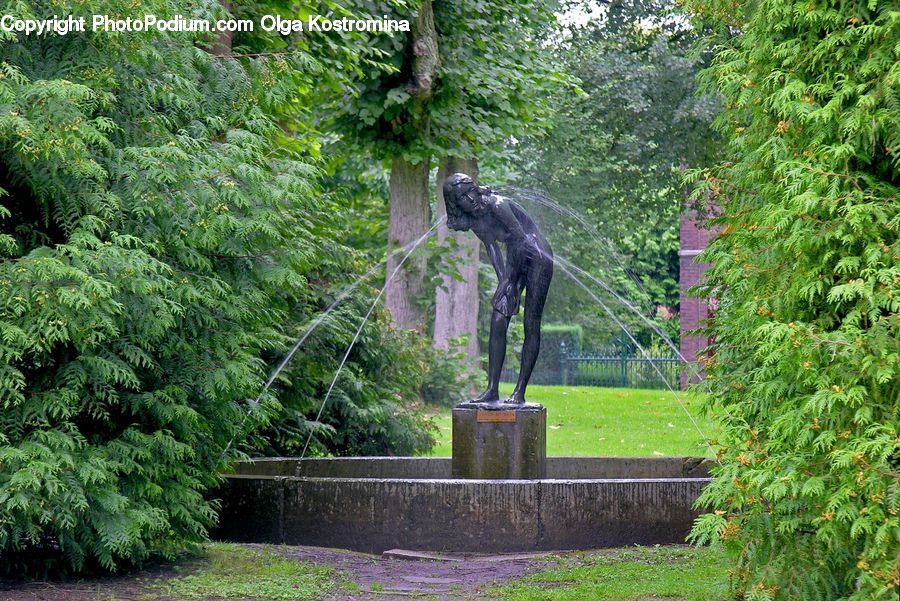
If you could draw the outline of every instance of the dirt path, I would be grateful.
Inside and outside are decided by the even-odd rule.
[[[264,548],[282,555],[286,558],[331,566],[347,575],[359,590],[333,595],[329,601],[357,600],[374,601],[406,601],[410,599],[429,599],[448,600],[479,599],[490,585],[515,579],[526,573],[547,567],[547,561],[536,555],[487,555],[481,556],[454,554],[440,556],[424,554],[390,553],[380,556],[324,548],[296,546],[245,545],[249,548]],[[183,562],[179,564],[162,564],[126,575],[77,581],[25,583],[0,580],[0,601],[141,601],[174,599],[158,595],[154,582],[182,576],[194,569],[199,562]]]
[[[326,563],[348,574],[359,587],[359,593],[355,595],[339,595],[334,599],[356,599],[396,601],[420,597],[442,599],[476,599],[491,585],[520,577],[527,572],[546,567],[548,563],[537,555],[472,555],[452,554],[444,555],[387,553],[383,556],[377,556],[310,547],[283,547],[283,556],[318,563]]]

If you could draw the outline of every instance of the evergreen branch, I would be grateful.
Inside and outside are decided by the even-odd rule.
[[[272,57],[294,55],[303,52],[300,50],[294,50],[290,51],[267,52],[249,53],[234,53],[216,54],[210,55],[214,58],[220,59],[229,58],[247,58]]]
[[[236,255],[232,255],[217,253],[208,253],[204,252],[198,253],[204,256],[212,258],[231,259],[257,259],[265,257],[270,257],[277,256],[277,252],[275,250],[266,252],[254,254]]]

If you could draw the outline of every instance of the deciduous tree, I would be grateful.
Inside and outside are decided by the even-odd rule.
[[[627,0],[606,4],[596,19],[572,30],[552,51],[579,82],[581,93],[558,88],[552,96],[555,110],[550,131],[538,139],[527,138],[511,150],[518,168],[513,183],[545,190],[553,200],[581,214],[587,225],[600,235],[598,240],[581,223],[539,206],[534,209],[551,225],[547,228],[558,254],[605,280],[621,295],[653,319],[658,305],[676,309],[679,301],[678,270],[679,222],[684,196],[678,168],[702,165],[714,152],[716,136],[710,126],[720,106],[713,94],[698,94],[695,76],[708,58],[708,53],[691,51],[698,36],[684,17],[673,13],[674,3],[668,0],[641,2]],[[587,329],[587,344],[603,344],[609,336],[621,336],[618,326],[561,273],[553,285],[559,292],[548,305],[548,320],[582,323]],[[644,342],[653,334],[640,320],[610,297],[608,301],[619,317]],[[592,2],[571,2],[569,8],[576,15],[579,7]],[[603,297],[607,297],[600,287],[588,282]],[[677,325],[667,333],[677,338]]]
[[[546,90],[564,80],[543,53],[539,43],[544,31],[554,23],[553,1],[493,3],[463,1],[423,0],[411,17],[411,30],[405,38],[399,36],[378,42],[394,71],[372,72],[360,79],[353,111],[357,118],[353,128],[357,140],[375,149],[378,156],[391,161],[391,198],[389,236],[390,245],[405,244],[427,231],[430,215],[429,168],[433,162],[457,157],[466,161],[488,153],[496,153],[510,135],[521,135],[528,126],[540,125],[547,108]],[[389,309],[397,326],[425,330],[426,322],[421,299],[424,263],[413,260],[408,271],[402,274],[387,291]],[[470,279],[463,285],[469,289],[477,284]],[[442,300],[440,311],[450,310]],[[451,282],[450,289],[457,290],[461,286]]]

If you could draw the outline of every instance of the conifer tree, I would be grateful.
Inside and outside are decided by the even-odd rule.
[[[315,188],[316,173],[302,141],[287,139],[276,116],[307,100],[318,81],[355,68],[356,57],[335,49],[317,53],[308,39],[285,54],[262,59],[215,56],[203,34],[71,33],[65,36],[5,33],[0,38],[0,457],[0,551],[3,569],[21,573],[27,559],[46,558],[43,569],[113,568],[158,553],[169,554],[204,539],[216,508],[203,496],[255,427],[277,415],[287,437],[309,432],[308,416],[334,371],[335,349],[312,346],[305,358],[321,370],[305,374],[289,371],[254,405],[269,371],[316,313],[333,298],[332,286],[361,268],[340,244],[338,208]],[[428,445],[428,433],[409,421],[400,401],[383,401],[415,387],[416,367],[399,342],[379,336],[384,322],[376,318],[368,326],[340,387],[348,401],[330,424],[329,451],[372,445],[391,451],[391,436],[401,429],[412,439],[399,441],[403,450]],[[132,14],[132,3],[108,0],[97,2],[4,2],[0,12],[23,18]],[[160,16],[179,14],[214,20],[226,16],[219,2],[146,1],[140,10]],[[325,333],[355,329],[369,301],[363,285],[361,299],[354,299],[322,328]],[[373,387],[387,360],[406,358],[391,365],[391,385]]]
[[[718,128],[729,139],[728,152],[715,168],[693,173],[699,200],[710,200],[723,211],[713,222],[721,231],[702,258],[713,263],[700,293],[718,298],[718,309],[709,331],[715,338],[707,364],[710,409],[720,416],[724,430],[715,482],[705,489],[700,502],[714,510],[697,522],[693,535],[698,541],[721,540],[735,553],[735,590],[746,599],[896,599],[900,576],[897,559],[900,548],[900,419],[900,250],[897,231],[900,226],[900,111],[898,45],[900,23],[895,3],[874,0],[867,2],[719,2],[687,3],[720,33],[717,58],[703,76],[707,85],[723,94],[727,103]]]

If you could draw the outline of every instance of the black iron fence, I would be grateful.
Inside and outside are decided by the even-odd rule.
[[[630,345],[619,345],[578,353],[568,353],[563,344],[560,350],[560,384],[577,386],[584,385],[610,387],[664,389],[669,387],[678,388],[680,373],[683,368],[679,359],[671,349],[645,348],[643,352]]]
[[[644,348],[644,353],[632,345],[625,344],[608,346],[586,351],[570,352],[564,342],[560,346],[558,369],[546,369],[536,370],[532,378],[532,383],[610,387],[659,389],[678,388],[683,364],[674,352],[667,348]],[[514,382],[518,374],[516,370],[504,368],[501,380]]]

